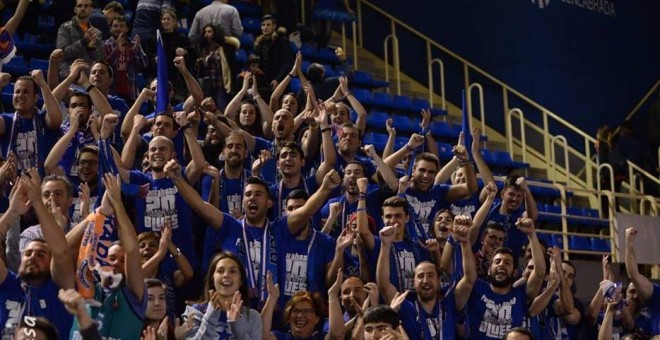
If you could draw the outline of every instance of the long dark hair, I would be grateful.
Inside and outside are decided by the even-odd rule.
[[[208,26],[213,30],[214,34],[212,41],[218,44],[219,46],[224,47],[225,43],[224,40],[225,34],[221,26],[210,23],[205,25],[202,29],[202,34],[199,39],[198,43],[199,49],[202,53],[207,52],[207,49],[211,48],[211,45],[204,35],[204,32]]]
[[[249,300],[248,287],[246,269],[238,256],[230,252],[221,252],[214,257],[209,266],[207,274],[204,281],[204,295],[200,303],[210,303],[210,297],[209,290],[215,290],[213,275],[216,269],[218,262],[223,259],[231,259],[237,264],[241,278],[241,285],[239,286],[239,290],[242,299],[246,304]]]

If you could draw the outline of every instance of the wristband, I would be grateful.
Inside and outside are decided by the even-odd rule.
[[[351,91],[350,93],[349,91],[344,97],[346,98],[352,95]]]
[[[97,88],[94,84],[90,84],[86,89],[86,92],[89,93],[92,89]]]
[[[473,162],[469,160],[463,161],[465,160],[459,159],[459,164],[461,167],[466,166],[473,164]]]
[[[365,211],[366,211],[366,208],[358,208],[357,207],[356,212]]]
[[[406,144],[405,147],[412,152],[413,151],[416,149],[412,147],[408,144]]]
[[[181,256],[181,252],[179,248],[176,248],[176,252],[177,253],[173,254],[172,255],[173,258],[177,258]]]
[[[420,132],[419,134],[423,136],[424,135],[430,132],[430,130],[427,126],[427,128],[423,128]]]
[[[259,95],[254,96],[253,97],[252,96],[253,100],[257,101],[256,100],[262,97]]]
[[[359,193],[359,200],[366,200],[367,194],[365,193]]]
[[[191,125],[192,124],[188,123],[187,124],[180,127],[180,130],[183,131],[191,127]]]
[[[329,127],[325,127],[327,128],[323,128],[319,131],[322,133],[326,132],[331,131],[331,128]]]
[[[288,76],[292,78],[296,78],[295,77],[293,74],[289,73]]]

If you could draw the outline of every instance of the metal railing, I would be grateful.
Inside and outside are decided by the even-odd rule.
[[[485,81],[491,82],[501,88],[501,96],[506,128],[505,134],[508,144],[508,151],[513,159],[515,151],[514,144],[520,147],[523,161],[527,163],[529,155],[538,157],[540,161],[546,164],[552,161],[551,151],[553,134],[550,130],[551,126],[560,128],[564,133],[566,140],[577,141],[577,145],[565,145],[571,166],[577,173],[571,173],[567,168],[569,161],[563,167],[553,166],[554,171],[561,170],[565,173],[569,183],[575,184],[587,188],[594,188],[598,180],[593,178],[598,165],[592,157],[595,147],[596,139],[581,130],[566,120],[503,82],[482,69],[443,46],[404,22],[391,15],[368,0],[357,0],[357,39],[360,47],[364,47],[363,35],[366,27],[362,20],[365,10],[372,11],[385,18],[390,23],[390,34],[384,40],[386,80],[394,79],[397,94],[400,94],[400,73],[398,39],[396,35],[398,29],[403,29],[408,34],[422,40],[426,46],[429,92],[429,102],[433,103],[434,86],[433,77],[433,64],[440,64],[441,82],[440,90],[443,103],[443,109],[446,109],[444,76],[446,63],[441,59],[448,58],[461,64],[463,76],[463,88],[469,89],[471,85],[470,79],[472,75],[476,75]],[[514,98],[523,102],[530,114],[540,114],[540,125],[529,119],[525,120],[522,110],[509,106],[509,100]],[[659,80],[627,117],[634,115],[660,84]],[[528,133],[537,133],[543,140],[542,146],[527,144],[526,137],[530,137]],[[518,139],[513,133],[513,121],[514,116],[520,120],[521,135]],[[387,45],[392,39],[394,77],[390,77],[390,57]],[[435,52],[442,52],[443,58],[434,58]],[[646,177],[658,181],[646,172],[641,172]],[[469,105],[473,104],[468,100]],[[660,157],[660,148],[658,152]]]
[[[557,163],[555,159],[555,150],[556,152],[555,146],[557,141],[561,141],[563,145],[564,149],[564,159],[567,176],[566,177],[566,185],[570,187],[570,176],[567,175],[570,173],[570,168],[568,152],[568,144],[566,138],[562,135],[558,135],[551,138],[551,162],[553,169],[553,183],[557,184]]]
[[[483,87],[478,83],[472,83],[467,89],[466,93],[466,97],[467,103],[466,103],[468,115],[470,118],[470,122],[469,126],[472,127],[475,125],[471,122],[473,116],[472,111],[472,89],[475,88],[478,90],[478,94],[480,110],[481,132],[482,134],[486,134],[485,109],[483,91]],[[512,160],[514,155],[511,152]]]

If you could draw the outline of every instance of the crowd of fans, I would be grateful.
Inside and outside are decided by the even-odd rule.
[[[347,77],[326,78],[321,64],[302,70],[302,55],[293,53],[274,16],[265,15],[248,68],[241,70],[234,59],[242,29],[236,8],[216,0],[196,14],[188,38],[176,30],[177,14],[167,1],[139,0],[132,24],[123,17],[120,5],[112,1],[100,12],[90,0],[76,0],[73,18],[59,27],[47,74],[37,69],[14,80],[13,111],[0,115],[0,144],[4,156],[0,174],[3,195],[0,199],[0,321],[3,339],[424,339],[575,339],[582,337],[646,339],[660,334],[660,288],[639,273],[634,253],[635,228],[626,229],[625,259],[629,283],[623,286],[613,276],[607,256],[603,261],[604,279],[587,308],[575,296],[576,267],[555,248],[546,247],[536,234],[537,205],[523,177],[509,176],[500,190],[480,152],[480,131],[473,128],[470,146],[459,138],[452,160],[441,166],[430,129],[431,111],[423,109],[419,133],[411,134],[406,145],[395,151],[396,127],[387,121],[388,142],[383,151],[362,143],[368,112],[352,94]],[[157,111],[158,77],[142,89],[136,87],[136,71],[155,75],[156,26],[161,29],[169,68],[169,106]],[[14,31],[29,0],[20,0],[15,16],[2,29]],[[302,93],[286,93],[294,77],[302,82]],[[98,11],[106,18],[106,28],[90,19]],[[7,85],[12,75],[2,74],[0,85]],[[485,184],[478,187],[477,172]]]

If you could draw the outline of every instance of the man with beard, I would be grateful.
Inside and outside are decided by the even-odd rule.
[[[510,176],[505,180],[504,187],[501,193],[501,200],[493,205],[486,220],[488,222],[493,221],[499,223],[504,226],[507,232],[507,238],[504,245],[512,250],[513,254],[517,261],[521,254],[526,240],[525,234],[515,227],[516,221],[523,216],[535,221],[537,217],[537,207],[536,202],[526,182],[524,177]]]
[[[463,183],[451,185],[439,184],[433,184],[440,167],[440,162],[436,155],[426,152],[415,155],[411,176],[410,185],[405,191],[405,196],[411,207],[410,213],[413,218],[408,228],[415,230],[417,238],[425,239],[429,232],[430,220],[440,208],[449,207],[449,203],[456,201],[477,191],[476,177],[464,146],[459,144],[454,147],[454,153],[459,159],[467,180]],[[385,161],[393,170],[403,157],[409,154],[424,143],[424,139],[421,135],[413,134],[406,146],[388,157]]]
[[[389,304],[398,312],[407,335],[412,339],[452,339],[456,338],[455,326],[458,315],[466,304],[477,278],[476,270],[472,253],[469,246],[469,228],[472,224],[471,218],[467,216],[456,216],[454,223],[453,237],[461,244],[463,259],[462,266],[465,274],[453,289],[445,292],[443,296],[439,294],[440,280],[438,269],[434,264],[427,261],[420,262],[414,269],[414,290],[417,296],[414,302],[406,299],[409,291],[401,292],[390,282],[390,261],[391,247],[396,237],[397,225],[385,227],[380,233],[382,245],[378,256],[378,283],[385,302]]]
[[[17,157],[19,171],[23,171],[35,166],[39,169],[47,155],[48,145],[53,145],[59,135],[58,130],[62,121],[62,114],[58,103],[44,79],[42,70],[33,70],[31,76],[20,76],[15,83],[13,95],[13,106],[16,110],[13,114],[5,113],[0,116],[0,143],[4,148],[3,152],[6,158],[9,151],[13,151]],[[46,109],[45,112],[36,108],[39,89],[41,89]]]
[[[243,192],[246,185],[246,180],[251,176],[251,172],[244,168],[244,162],[247,156],[247,145],[245,139],[242,134],[232,131],[225,139],[225,146],[222,153],[225,159],[224,166],[219,173],[220,210],[227,212],[235,216],[239,216],[243,214],[242,202],[243,200]],[[208,129],[214,129],[211,125]]]
[[[17,273],[8,270],[5,262],[0,258],[0,325],[2,325],[2,339],[13,339],[16,328],[24,316],[44,317],[56,325],[59,334],[67,334],[71,326],[72,318],[57,297],[59,289],[74,289],[74,276],[72,262],[63,230],[58,226],[52,215],[53,210],[49,210],[41,199],[40,180],[38,173],[35,169],[30,169],[20,180],[11,200],[8,210],[0,219],[0,249],[4,244],[4,238],[8,221],[17,219],[32,207],[35,212],[40,223],[43,227],[43,239],[36,239],[26,245],[21,257],[21,262]]]
[[[103,179],[103,183],[106,190],[98,213],[106,216],[114,216],[117,225],[119,240],[108,249],[108,262],[112,268],[112,272],[98,272],[99,277],[94,281],[95,289],[94,300],[101,304],[88,306],[91,311],[91,316],[99,326],[99,334],[105,338],[126,339],[137,339],[141,333],[145,318],[145,313],[148,302],[139,252],[136,232],[124,208],[121,198],[121,181],[117,176],[107,173]],[[77,247],[82,239],[82,232],[77,228],[74,235],[68,239],[72,247]],[[71,339],[80,337],[77,319],[71,330]]]
[[[230,251],[238,255],[247,268],[248,285],[250,290],[251,301],[246,301],[246,305],[255,308],[266,301],[266,272],[270,271],[277,283],[280,248],[295,235],[300,235],[305,224],[320,207],[330,192],[339,185],[340,180],[336,172],[330,171],[325,177],[320,187],[306,202],[303,206],[292,211],[288,215],[271,222],[267,218],[267,211],[273,204],[267,184],[257,177],[249,177],[244,190],[243,201],[244,219],[239,220],[203,201],[194,189],[181,176],[180,166],[174,161],[170,161],[165,168],[167,175],[175,184],[179,192],[189,205],[207,221],[212,228],[208,228],[205,237],[204,255],[201,267],[206,268],[213,255],[219,251]]]
[[[498,248],[496,251],[488,271],[489,277],[489,282],[478,279],[468,300],[468,314],[469,338],[474,339],[502,339],[508,330],[512,328],[522,326],[523,321],[528,312],[529,303],[538,295],[546,273],[545,258],[535,231],[534,222],[529,218],[522,218],[517,221],[516,226],[528,239],[531,245],[534,268],[526,284],[514,288],[513,285],[518,261],[509,248]]]
[[[174,128],[174,118],[164,114],[158,116],[155,131],[156,136],[150,141],[147,154],[150,172],[145,174],[141,171],[133,170],[129,171],[119,167],[119,172],[123,181],[135,185],[147,187],[146,195],[138,193],[133,198],[136,209],[136,224],[138,232],[151,231],[159,232],[166,220],[171,221],[172,233],[172,238],[189,260],[195,269],[198,263],[193,244],[193,228],[191,224],[191,210],[179,193],[172,180],[168,179],[164,171],[164,167],[169,160],[176,159],[177,155],[172,141],[165,136],[173,134]],[[180,133],[184,134],[190,150],[191,160],[185,168],[185,176],[190,183],[196,183],[205,167],[205,163],[201,148],[193,133],[187,124],[186,115],[182,113],[179,117]],[[140,139],[139,132],[144,125],[145,119],[141,116],[136,116],[131,135],[123,151],[123,157],[127,152],[131,152]],[[174,265],[173,261],[165,261],[165,265]]]
[[[396,290],[401,292],[412,289],[414,285],[414,273],[416,265],[424,261],[430,261],[430,256],[427,250],[419,243],[410,239],[405,227],[410,218],[408,211],[408,203],[404,198],[396,196],[386,199],[382,206],[382,217],[385,227],[395,227],[387,230],[393,231],[392,240],[386,250],[382,250],[381,240],[373,235],[366,225],[366,211],[362,193],[366,186],[366,179],[359,179],[358,184],[361,195],[357,210],[358,230],[360,236],[364,242],[366,250],[372,253],[370,268],[372,272],[376,272],[380,281],[386,281],[391,282]],[[390,261],[390,266],[394,269],[385,276],[377,268],[380,263],[386,260]],[[429,240],[428,245],[437,244],[434,240]],[[375,255],[384,252],[383,259]]]
[[[360,149],[362,137],[359,128],[352,123],[349,122],[342,125],[339,135],[338,148],[337,152],[338,156],[336,161],[335,168],[340,174],[344,174],[346,166],[353,161],[361,162],[365,167],[365,176],[373,182],[378,183],[379,181],[376,173],[377,171],[376,166],[370,158],[358,156],[357,154]]]
[[[57,35],[56,47],[64,51],[63,62],[59,64],[59,74],[61,79],[66,78],[69,73],[69,68],[76,59],[82,59],[89,64],[96,60],[104,60],[105,56],[102,41],[102,35],[101,31],[91,25],[89,18],[93,8],[93,4],[92,0],[76,0],[76,6],[74,9],[75,16],[69,21],[64,23],[59,27]]]
[[[339,197],[329,199],[321,210],[322,222],[330,216],[330,208],[333,203],[339,203],[341,206],[341,210],[337,219],[339,223],[338,227],[336,226],[330,230],[329,234],[336,238],[344,229],[348,227],[348,223],[353,217],[359,207],[359,201],[364,201],[364,209],[368,210],[368,215],[373,216],[379,215],[379,207],[376,206],[379,199],[379,190],[373,190],[368,193],[366,192],[368,181],[365,177],[366,169],[363,163],[357,161],[353,161],[344,168],[344,175],[342,181],[342,189],[345,193]],[[361,179],[364,179],[364,188],[359,188],[358,184]]]

